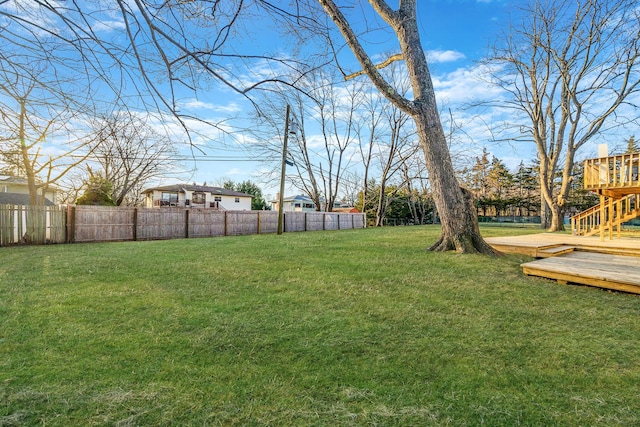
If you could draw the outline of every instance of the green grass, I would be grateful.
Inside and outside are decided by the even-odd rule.
[[[640,297],[524,277],[519,266],[526,256],[489,257],[424,251],[438,236],[439,228],[423,226],[204,239],[0,248],[0,426],[25,425],[67,426],[72,425],[299,425],[303,426],[370,425],[398,426],[425,425],[608,425],[640,425]],[[536,230],[486,227],[485,235],[530,233]]]

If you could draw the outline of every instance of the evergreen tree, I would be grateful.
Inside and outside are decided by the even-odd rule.
[[[487,182],[489,190],[489,195],[491,199],[496,215],[504,215],[510,203],[508,196],[514,181],[512,175],[504,163],[493,155],[487,178]]]
[[[476,157],[474,163],[468,176],[468,183],[470,191],[478,198],[487,196],[487,192],[488,184],[487,179],[489,172],[489,167],[490,163],[489,158],[489,154],[486,148],[483,148],[483,152],[481,157]]]
[[[532,212],[535,213],[538,211],[540,204],[540,199],[539,186],[537,174],[537,167],[533,166],[526,166],[522,160],[514,176],[514,184],[515,188],[514,203],[518,211],[518,216],[530,216]]]
[[[79,205],[115,206],[117,205],[112,197],[113,190],[113,186],[111,182],[99,174],[94,174],[89,167],[89,178],[85,185],[85,191],[83,195],[77,199],[76,204]]]
[[[635,137],[632,135],[626,140],[627,146],[625,154],[637,153],[640,152],[640,145],[636,140],[635,142]]]

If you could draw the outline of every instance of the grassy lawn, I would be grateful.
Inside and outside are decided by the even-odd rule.
[[[557,425],[640,425],[640,297],[524,277],[518,264],[529,259],[522,256],[488,257],[424,251],[439,235],[439,228],[423,226],[186,240],[0,248],[0,426],[25,425],[67,426],[72,425],[298,425],[302,426],[369,425],[397,426],[452,425],[528,426]],[[528,234],[537,230],[486,227],[485,235]]]

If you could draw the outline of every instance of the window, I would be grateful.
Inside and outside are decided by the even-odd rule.
[[[192,195],[192,203],[195,204],[204,204],[206,199],[206,197],[205,193],[199,192],[194,192]]]
[[[296,208],[300,208],[301,206],[301,204],[299,203],[294,203],[294,207]]]
[[[178,193],[176,192],[163,192],[162,195],[161,202],[161,206],[176,206],[178,202]]]
[[[222,200],[222,197],[220,196],[215,196],[214,199],[214,201],[219,202],[223,201]]]
[[[304,203],[303,208],[307,208],[311,209],[315,206],[311,203]]]
[[[238,197],[235,198],[235,203],[240,203],[240,198]]]

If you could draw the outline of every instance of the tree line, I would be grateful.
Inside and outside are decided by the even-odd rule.
[[[502,160],[489,153],[484,147],[481,155],[474,157],[469,166],[460,167],[457,171],[460,182],[473,194],[473,203],[480,220],[489,222],[497,220],[538,223],[542,224],[540,208],[542,198],[540,188],[540,162],[536,160],[528,163],[522,161],[515,169],[509,169]],[[374,180],[367,182],[367,190],[359,193],[356,205],[360,210],[367,213],[368,223],[372,226],[379,226],[387,224],[423,224],[437,222],[437,215],[428,185],[416,186],[416,180],[406,180],[397,184],[384,186]],[[584,166],[582,161],[577,161],[572,167],[571,180],[567,201],[563,215],[572,216],[599,203],[599,196],[583,187]],[[613,155],[621,154],[640,153],[640,145],[633,136],[629,136],[620,147],[614,147]],[[559,189],[562,184],[562,174],[557,174],[554,181],[555,188]],[[370,195],[365,199],[364,194]]]

